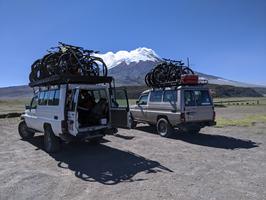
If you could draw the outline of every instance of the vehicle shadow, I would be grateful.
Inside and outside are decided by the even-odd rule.
[[[234,150],[235,149],[247,149],[254,148],[259,146],[259,144],[250,140],[244,140],[232,137],[222,135],[208,134],[200,134],[202,133],[196,134],[192,134],[179,132],[178,130],[175,130],[174,134],[169,138],[179,140],[193,144],[215,148],[228,149]],[[156,127],[152,126],[139,126],[135,128],[138,130],[143,131],[148,133],[157,134]]]
[[[60,152],[54,154],[50,154],[58,163],[58,167],[68,169],[74,171],[76,177],[80,178],[81,180],[93,182],[97,182],[108,185],[112,185],[117,184],[121,182],[128,182],[139,181],[146,180],[141,178],[136,179],[132,178],[137,174],[141,172],[147,173],[170,172],[174,172],[158,162],[153,160],[150,160],[144,157],[128,151],[124,151],[102,144],[95,145],[91,145],[85,142],[76,142],[69,144],[62,144],[62,148]],[[43,150],[43,136],[35,136],[35,137],[27,141],[38,148],[36,150]]]

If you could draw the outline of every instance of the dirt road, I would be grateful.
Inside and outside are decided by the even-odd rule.
[[[266,124],[256,124],[252,127],[204,128],[199,135],[191,135],[177,134],[171,139],[162,138],[153,133],[154,129],[148,126],[138,126],[136,130],[119,130],[118,136],[107,136],[98,147],[85,143],[77,143],[69,145],[64,145],[60,153],[50,155],[43,151],[43,135],[37,135],[30,141],[20,140],[17,130],[18,119],[0,120],[0,199],[20,199],[112,199],[117,200],[134,199],[198,199],[216,199],[221,200],[236,199],[266,199]]]

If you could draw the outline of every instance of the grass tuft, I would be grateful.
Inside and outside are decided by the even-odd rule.
[[[246,117],[238,119],[219,118],[216,119],[217,125],[216,123],[216,127],[220,128],[228,126],[241,126],[246,127],[255,125],[257,123],[266,123],[266,115],[264,114],[258,114],[254,115],[250,115]]]

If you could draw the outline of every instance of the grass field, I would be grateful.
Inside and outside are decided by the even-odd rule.
[[[215,105],[236,106],[235,105],[266,105],[266,97],[241,97],[237,98],[215,98],[214,101]]]
[[[255,123],[259,123],[266,122],[266,114],[251,114],[247,116],[239,119],[232,119],[221,117],[217,117],[216,121],[217,123],[216,127],[220,128],[228,126],[244,126],[246,127],[255,125]]]
[[[25,108],[25,104],[30,104],[30,99],[23,98],[21,99],[12,99],[0,100],[0,114],[5,114],[13,112],[23,112]]]
[[[217,127],[236,126],[251,126],[255,123],[260,122],[266,122],[266,97],[259,98],[220,98],[214,99],[214,102],[224,105],[227,107],[225,111],[227,115],[220,114],[223,108],[216,108],[217,112],[218,111],[216,119],[217,123]],[[4,114],[16,112],[20,113],[24,111],[25,105],[30,103],[30,99],[11,99],[7,100],[0,100],[0,114]],[[129,99],[129,104],[131,105],[135,104],[137,99]],[[233,111],[235,107],[238,111]],[[234,117],[238,114],[238,117]],[[259,101],[259,104],[256,103]]]

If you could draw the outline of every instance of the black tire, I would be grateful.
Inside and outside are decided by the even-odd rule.
[[[60,147],[60,139],[56,136],[54,134],[51,128],[52,127],[46,127],[44,131],[44,147],[46,152],[50,153],[54,153],[59,151]]]
[[[169,76],[169,65],[166,64],[168,63],[162,63],[158,65],[154,68],[152,76],[152,79],[156,85],[166,84],[164,83],[168,82]]]
[[[137,121],[134,120],[132,113],[130,113],[130,124],[131,122],[130,127],[131,129],[135,129],[137,125]]]
[[[181,75],[181,68],[180,66],[172,65],[171,66],[169,72],[169,81],[173,82],[180,81]]]
[[[95,74],[99,74],[97,75],[100,76],[106,77],[108,72],[107,67],[107,66],[103,60],[104,59],[102,59],[98,57],[91,56],[91,61],[89,62],[94,63],[98,64],[97,65],[97,67],[96,68],[92,68],[97,71],[98,69],[98,73]],[[92,63],[91,65],[93,66]]]
[[[35,133],[33,131],[29,130],[27,126],[25,121],[24,120],[20,122],[18,126],[18,130],[19,134],[22,139],[28,139],[33,138]]]
[[[182,69],[182,74],[194,74],[194,71],[188,67],[186,67]]]
[[[43,67],[45,67],[47,72],[50,75],[48,76],[56,75],[60,74],[60,70],[58,66],[59,59],[62,54],[63,53],[57,52],[55,52],[53,53],[48,54],[43,58],[42,63]]]
[[[131,129],[135,129],[137,125],[137,121],[134,121],[134,119],[131,123]]]
[[[171,125],[168,121],[168,120],[164,118],[160,118],[157,122],[156,126],[158,134],[163,137],[170,137],[172,135],[173,131],[173,129]]]

